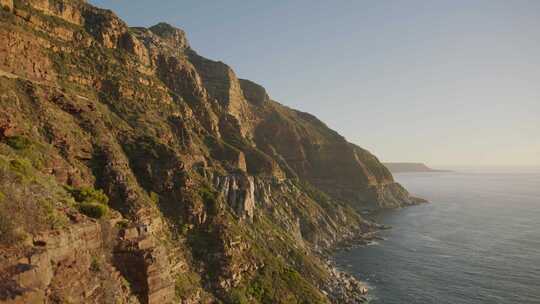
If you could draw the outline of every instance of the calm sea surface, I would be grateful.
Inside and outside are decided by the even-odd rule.
[[[451,173],[416,173],[396,174],[395,178],[414,194],[427,199],[432,203],[399,210],[386,212],[377,216],[377,220],[394,228],[381,234],[386,240],[367,246],[339,253],[335,257],[336,263],[369,284],[373,303],[395,304],[400,303],[499,303],[540,304],[540,170],[499,169],[483,170],[459,169]]]

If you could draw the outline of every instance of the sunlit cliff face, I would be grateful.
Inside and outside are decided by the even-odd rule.
[[[219,58],[233,66],[240,77],[258,80],[276,99],[287,105],[316,115],[351,141],[367,148],[385,161],[424,162],[435,165],[453,165],[540,164],[539,116],[540,112],[539,94],[536,84],[540,82],[540,44],[538,40],[540,25],[540,2],[530,1],[509,4],[504,1],[442,1],[430,3],[414,0],[406,3],[384,2],[317,3],[306,1],[257,3],[248,5],[241,1],[230,1],[225,5],[195,1],[183,2],[181,10],[175,1],[162,1],[148,9],[144,1],[116,2],[95,0],[96,4],[112,8],[133,25],[153,24],[164,19],[185,29],[192,37],[191,42],[201,53],[213,58]],[[198,16],[206,16],[203,27]]]

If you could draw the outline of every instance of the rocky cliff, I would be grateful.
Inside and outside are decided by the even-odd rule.
[[[287,108],[272,99],[261,85],[237,77],[229,66],[200,56],[191,48],[184,32],[163,22],[149,28],[130,28],[111,11],[96,8],[82,1],[52,0],[1,0],[0,18],[0,243],[0,302],[13,303],[354,303],[362,302],[360,283],[330,267],[321,253],[338,242],[373,231],[378,226],[362,218],[357,211],[366,208],[396,208],[417,202],[394,180],[388,170],[369,152],[349,142],[311,115]]]

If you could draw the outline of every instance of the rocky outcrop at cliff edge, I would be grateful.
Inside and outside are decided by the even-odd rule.
[[[371,153],[347,141],[310,114],[292,110],[276,102],[261,85],[239,78],[227,64],[202,57],[192,49],[183,31],[164,23],[148,28],[130,28],[111,11],[94,7],[83,1],[50,0],[18,0],[0,2],[0,53],[0,260],[0,303],[317,303],[363,303],[362,284],[325,264],[322,252],[341,241],[354,239],[377,229],[377,225],[361,217],[358,210],[369,208],[394,208],[416,203]]]
[[[165,255],[155,254],[164,248],[153,243],[150,238],[135,233],[129,239],[126,234],[131,229],[118,229],[118,219],[113,218],[99,223],[86,220],[74,220],[68,229],[54,232],[48,231],[34,235],[32,241],[34,246],[17,253],[8,253],[1,258],[0,299],[1,303],[43,303],[57,299],[70,299],[73,303],[130,303],[143,302],[164,303],[174,300],[174,291],[169,273],[170,265]],[[109,254],[122,262],[114,264],[107,260]],[[125,276],[124,272],[136,272],[138,276]],[[129,250],[124,247],[127,242],[130,246]]]

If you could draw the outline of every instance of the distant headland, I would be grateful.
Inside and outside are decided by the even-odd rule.
[[[387,167],[392,173],[413,172],[450,172],[450,170],[445,170],[433,169],[429,167],[425,164],[424,163],[396,162],[386,162],[382,164]]]

